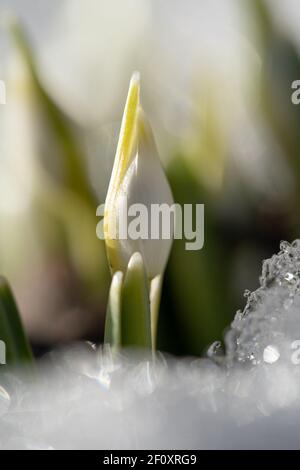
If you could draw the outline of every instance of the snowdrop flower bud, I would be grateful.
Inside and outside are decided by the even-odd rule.
[[[157,276],[162,274],[165,268],[172,243],[173,231],[173,221],[169,215],[169,236],[163,238],[160,223],[159,216],[154,217],[153,207],[166,207],[171,208],[174,202],[169,185],[159,160],[158,154],[151,128],[140,106],[139,96],[140,86],[139,73],[134,73],[131,80],[123,117],[118,145],[105,205],[104,224],[104,231],[109,261],[113,272],[118,270],[125,271],[129,260],[133,253],[138,252],[142,255],[147,275],[150,280]]]

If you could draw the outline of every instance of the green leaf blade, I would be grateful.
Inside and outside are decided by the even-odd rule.
[[[109,295],[109,297],[106,315],[105,328],[104,343],[110,345],[114,349],[118,349],[121,344],[121,301],[122,295],[123,273],[119,271],[114,274],[112,280]]]
[[[6,357],[8,365],[18,365],[24,363],[33,363],[33,357],[31,349],[23,327],[20,315],[13,295],[10,286],[4,277],[0,276],[0,339],[5,342],[6,350]]]
[[[151,338],[151,328],[150,311],[149,292],[148,281],[145,274],[144,263],[140,253],[134,253],[129,262],[122,292],[122,316],[121,320],[122,342],[122,346],[137,347],[147,349],[151,349],[152,345]]]

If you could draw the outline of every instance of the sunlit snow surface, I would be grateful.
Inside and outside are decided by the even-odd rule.
[[[298,356],[300,361],[300,353],[297,355],[297,350],[300,351],[300,240],[296,240],[291,244],[283,241],[280,246],[280,252],[264,262],[261,276],[259,289],[251,293],[246,291],[247,303],[245,309],[237,313],[226,338],[228,362],[236,361],[247,363],[258,364],[264,361],[271,364],[275,363],[281,358],[284,363],[297,362]]]
[[[260,289],[248,295],[247,304],[243,312],[238,312],[230,330],[225,337],[226,356],[222,356],[218,342],[210,348],[209,358],[199,359],[188,358],[181,360],[158,354],[155,359],[127,352],[116,356],[108,350],[97,350],[90,344],[75,345],[67,350],[57,351],[41,361],[35,379],[30,380],[27,374],[0,371],[0,448],[40,449],[235,449],[300,448],[300,243],[282,244],[280,253],[264,263]]]

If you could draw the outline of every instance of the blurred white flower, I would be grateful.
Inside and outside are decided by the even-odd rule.
[[[124,94],[124,79],[133,69],[139,69],[143,77],[144,101],[147,105],[147,111],[159,143],[159,149],[165,163],[178,150],[188,157],[193,171],[200,181],[204,174],[209,186],[218,187],[222,177],[222,166],[219,162],[230,155],[231,136],[244,127],[245,116],[255,105],[257,95],[252,92],[260,69],[260,60],[248,33],[249,13],[246,7],[242,8],[235,0],[218,1],[210,0],[183,2],[179,0],[125,0],[121,2],[102,0],[63,0],[48,40],[44,42],[40,55],[43,63],[44,79],[50,91],[69,114],[92,132],[94,143],[89,145],[89,154],[92,170],[91,178],[100,198],[101,192],[99,181],[109,174],[112,162],[106,155],[112,153],[113,145],[111,135],[107,139],[102,130],[116,121],[120,113],[121,98]],[[207,84],[210,84],[209,94],[214,96],[211,103],[216,121],[215,141],[220,142],[221,154],[215,158],[207,146]],[[104,149],[107,145],[111,147],[109,152],[102,151],[102,168],[98,170],[99,148]],[[212,172],[202,172],[208,163]]]
[[[46,72],[44,77],[53,93],[68,112],[76,119],[85,124],[106,123],[114,120],[119,112],[119,105],[123,90],[124,79],[132,69],[139,68],[144,78],[144,95],[151,121],[163,136],[167,133],[176,139],[202,111],[195,99],[212,74],[222,100],[219,108],[228,126],[231,122],[227,114],[233,116],[247,84],[252,78],[250,70],[258,64],[257,53],[247,37],[247,12],[238,6],[236,0],[227,0],[221,3],[216,0],[191,1],[187,4],[179,0],[166,0],[162,2],[155,0],[110,0],[63,0],[57,12],[57,20],[53,22],[52,32],[42,46],[43,50],[41,57]]]
[[[141,37],[145,28],[148,8],[147,2],[139,0],[86,0],[63,0],[57,10],[57,16],[48,39],[44,44],[42,57],[45,73],[44,79],[48,84],[52,92],[72,117],[85,125],[98,122],[104,119],[111,119],[114,113],[119,112],[118,107],[123,92],[122,84],[132,69],[129,58],[143,41]]]

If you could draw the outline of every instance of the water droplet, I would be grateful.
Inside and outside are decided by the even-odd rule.
[[[94,351],[97,351],[97,345],[94,343],[90,341],[86,341],[85,343]]]
[[[269,345],[264,349],[263,354],[263,360],[267,363],[272,364],[276,362],[279,359],[280,355],[280,354],[276,346],[270,345]]]
[[[284,279],[288,281],[289,282],[293,281],[295,277],[294,276],[292,273],[288,272],[287,272],[284,277]]]
[[[248,358],[250,361],[255,363],[255,357],[254,353],[250,353],[248,357]]]
[[[224,352],[222,344],[220,341],[216,341],[210,345],[207,351],[207,356],[213,361],[218,364],[222,362],[224,358]]]

